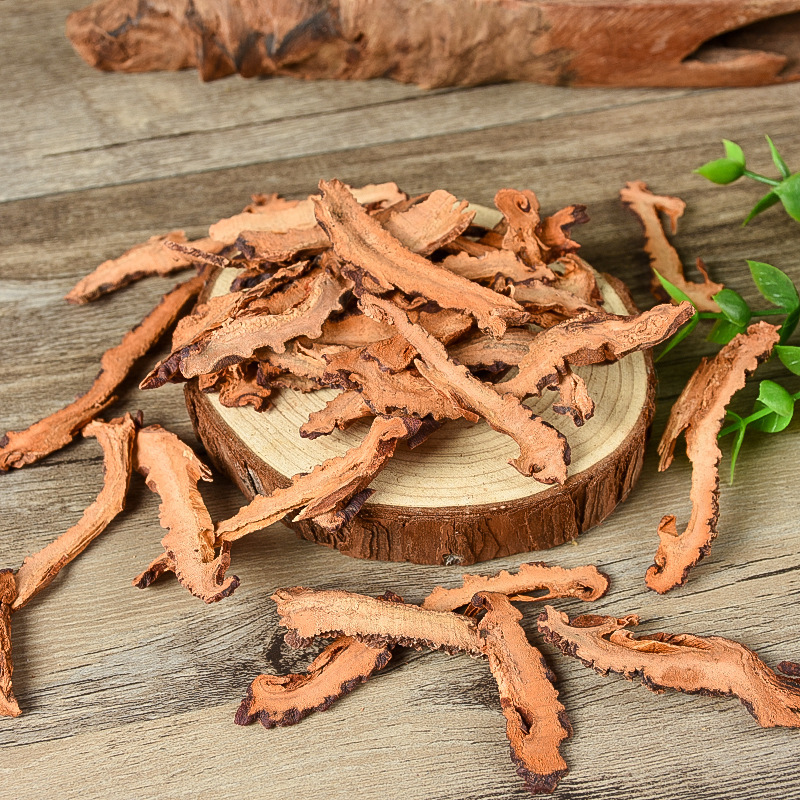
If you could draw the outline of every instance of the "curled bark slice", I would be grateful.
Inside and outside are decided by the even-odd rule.
[[[354,390],[345,390],[328,402],[324,408],[309,415],[309,420],[300,427],[300,437],[311,439],[330,434],[335,430],[344,430],[357,420],[373,416],[373,412],[364,400],[360,393]]]
[[[0,716],[18,717],[21,711],[13,692],[12,681],[13,668],[11,634],[11,616],[12,606],[17,594],[17,589],[14,574],[11,569],[1,569],[0,574]]]
[[[658,213],[663,212],[669,218],[673,235],[677,230],[677,220],[684,212],[686,203],[679,198],[652,194],[643,181],[633,181],[627,183],[620,191],[621,200],[638,217],[644,228],[645,238],[645,250],[649,256],[651,268],[681,290],[690,298],[699,311],[719,312],[719,307],[712,297],[724,288],[722,284],[712,282],[702,268],[703,283],[690,282],[685,277],[683,264],[677,252],[668,241]],[[651,290],[658,299],[665,299],[665,292],[654,273],[651,282]]]
[[[265,204],[253,207],[240,214],[221,220],[210,227],[209,232],[210,237],[226,244],[233,244],[243,231],[261,231],[284,232],[298,228],[310,228],[317,224],[311,197],[300,201],[288,201],[274,196]],[[405,193],[401,192],[394,182],[380,184],[372,184],[351,190],[357,202],[364,205],[378,205],[389,206],[406,199]]]
[[[135,246],[117,258],[105,261],[91,273],[80,280],[64,298],[73,304],[85,304],[142,278],[153,275],[165,276],[190,267],[197,259],[189,253],[176,252],[165,246],[171,243],[186,244],[187,240],[183,231],[173,231],[165,235],[151,237],[148,241]],[[220,252],[224,245],[209,238],[204,238],[190,243],[194,249],[211,254]]]
[[[124,336],[120,344],[104,353],[101,359],[101,370],[89,390],[71,404],[34,424],[23,432],[9,432],[0,439],[0,471],[21,467],[34,462],[70,443],[81,429],[115,400],[114,392],[125,379],[139,359],[149,352],[171,326],[182,310],[200,291],[204,283],[204,276],[197,276],[182,284],[165,296],[140,324]]]
[[[288,340],[302,336],[316,338],[321,335],[322,325],[331,313],[342,309],[341,300],[349,287],[345,280],[325,272],[319,272],[314,278],[307,296],[304,300],[282,312],[262,314],[254,313],[259,310],[253,302],[248,313],[226,318],[222,323],[195,336],[191,343],[174,350],[170,356],[154,368],[141,384],[141,388],[155,388],[178,375],[188,378],[217,371],[251,357],[256,350],[267,347],[279,353],[284,351]]]
[[[132,452],[137,423],[129,414],[106,423],[96,419],[83,429],[83,436],[96,437],[104,452],[104,485],[97,498],[85,511],[78,523],[41,550],[25,558],[16,575],[17,595],[13,603],[14,612],[19,610],[52,581],[61,569],[84,551],[92,541],[100,535],[124,508],[132,467]]]
[[[478,592],[498,593],[507,596],[512,600],[544,600],[569,597],[589,601],[597,600],[604,595],[609,585],[608,577],[591,565],[567,569],[556,566],[548,566],[541,562],[522,563],[515,574],[504,570],[492,576],[464,574],[462,586],[452,589],[437,586],[423,602],[422,607],[430,610],[451,611],[468,604]],[[527,593],[546,589],[546,594],[530,597]]]
[[[537,280],[533,280],[526,283],[518,284],[512,284],[509,289],[510,295],[528,311],[535,322],[543,327],[549,327],[561,321],[573,318],[582,313],[600,311],[599,304],[587,301],[567,290]]]
[[[660,543],[652,564],[646,574],[646,584],[660,594],[685,582],[692,567],[707,555],[716,536],[719,517],[719,481],[718,466],[722,456],[717,439],[729,403],[734,394],[745,385],[745,378],[768,356],[779,339],[778,328],[762,321],[749,327],[745,333],[738,335],[722,348],[712,360],[703,359],[673,406],[658,451],[661,457],[659,468],[662,472],[671,464],[677,437],[685,430],[686,450],[692,465],[691,501],[692,511],[688,525],[682,534],[678,535],[675,515],[663,516],[658,529]]]
[[[425,256],[429,255],[439,248],[447,244],[466,231],[476,214],[466,210],[468,205],[466,201],[459,202],[452,194],[443,190],[435,190],[423,200],[407,209],[396,213],[390,213],[384,224],[385,228],[406,247],[413,252]]]
[[[391,658],[391,649],[387,647],[371,647],[350,637],[340,637],[325,648],[304,673],[279,676],[262,674],[253,681],[235,716],[235,723],[241,725],[249,724],[257,719],[266,728],[296,724],[314,711],[324,711],[334,702],[350,692],[371,675],[385,666]]]
[[[329,319],[324,323],[322,334],[318,341],[325,344],[338,345],[350,347],[361,347],[383,339],[390,338],[395,333],[392,327],[357,312],[344,315],[334,319]]]
[[[677,306],[662,304],[639,314],[627,317],[602,313],[586,314],[559,324],[540,333],[532,342],[528,353],[519,364],[519,374],[502,384],[502,390],[520,398],[539,395],[546,388],[557,388],[563,376],[569,376],[568,367],[616,361],[634,351],[652,348],[672,335],[694,315],[692,305],[685,302]],[[562,405],[568,408],[570,404],[562,397]]]
[[[367,314],[392,323],[397,329],[416,349],[422,358],[414,362],[421,375],[440,393],[451,400],[455,406],[483,417],[494,429],[511,437],[520,446],[520,456],[508,462],[524,475],[533,477],[544,484],[563,483],[570,458],[568,444],[564,436],[522,404],[510,393],[499,394],[492,386],[476,379],[465,366],[456,364],[449,358],[444,346],[421,327],[412,323],[405,312],[390,302],[365,294],[359,301]]]
[[[519,282],[533,280],[539,273],[520,260],[513,251],[489,249],[484,253],[476,256],[463,251],[446,257],[440,265],[445,268],[471,281],[484,282],[493,282],[497,276],[502,276],[512,281]]]
[[[270,407],[271,386],[262,386],[257,377],[259,367],[257,363],[250,361],[231,366],[224,369],[218,382],[219,400],[224,407],[241,407],[250,406],[259,412],[263,412]]]
[[[545,259],[548,264],[554,260],[575,252],[580,249],[580,244],[570,239],[571,230],[574,225],[587,223],[589,219],[584,205],[570,205],[543,219],[537,230],[539,240],[546,248]]]
[[[538,334],[529,328],[516,328],[508,330],[502,339],[496,339],[482,332],[476,332],[451,347],[448,352],[453,360],[470,368],[498,372],[508,367],[517,365],[528,353],[532,342]]]
[[[497,336],[502,336],[508,323],[520,323],[526,320],[525,312],[515,301],[463,278],[408,250],[360,207],[345,185],[336,180],[329,182],[319,182],[323,197],[314,199],[317,218],[332,242],[337,256],[368,276],[369,290],[384,293],[396,288],[410,295],[421,295],[436,302],[443,308],[452,308],[464,311],[474,316],[479,326]]]
[[[350,354],[350,361],[346,362],[342,357],[337,357],[337,372],[326,372],[325,379],[343,388],[357,390],[373,414],[412,416],[417,418],[430,417],[435,420],[466,418],[474,423],[478,420],[477,416],[437,390],[430,382],[415,372],[405,370],[394,373],[382,370],[378,362],[368,359],[361,359],[359,351]]]
[[[620,618],[590,615],[570,619],[548,605],[539,618],[539,629],[548,641],[560,649],[563,654],[576,658],[602,675],[614,672],[630,680],[640,678],[645,686],[656,693],[670,688],[687,693],[717,696],[736,696],[762,727],[800,727],[800,684],[774,672],[752,651],[738,642],[718,636],[701,637],[690,634],[657,633],[635,637],[625,628],[639,624],[636,614]]]
[[[553,684],[555,677],[548,668],[541,653],[529,643],[524,630],[519,624],[522,614],[511,605],[510,599],[503,594],[489,592],[478,595],[475,599],[487,612],[478,625],[479,634],[483,640],[483,651],[488,657],[490,668],[498,686],[502,710],[507,722],[506,732],[510,743],[512,759],[527,788],[533,793],[551,793],[567,771],[567,765],[560,753],[561,742],[572,735],[572,728],[563,705],[558,699],[558,693]]]
[[[198,489],[198,482],[202,480],[211,481],[211,473],[188,446],[172,433],[154,424],[137,433],[134,455],[134,467],[145,477],[148,487],[160,496],[162,501],[159,509],[161,526],[169,532],[161,539],[165,553],[172,562],[176,577],[193,594],[208,603],[215,602],[231,594],[240,584],[237,576],[224,577],[230,562],[229,548],[224,545],[216,558],[213,523]]]
[[[380,645],[389,644],[419,648],[423,647],[480,655],[482,651],[476,623],[467,617],[447,612],[430,611],[414,605],[387,603],[378,599],[338,590],[316,590],[299,587],[278,590],[271,598],[276,602],[281,625],[290,629],[285,639],[291,647],[305,647],[316,638],[334,638],[341,635],[350,636],[364,643]]]
[[[535,194],[528,190],[502,189],[495,194],[494,203],[504,217],[506,230],[502,240],[502,247],[514,253],[534,271],[532,278],[549,281],[555,280],[555,273],[546,264],[547,245],[540,239],[541,218],[539,214],[539,203]]]
[[[242,232],[236,242],[237,247],[250,259],[263,259],[276,263],[290,262],[298,258],[308,258],[319,254],[332,247],[322,228],[316,224],[311,227],[294,228],[284,231],[259,230]]]
[[[410,420],[378,417],[373,422],[367,435],[361,443],[340,457],[329,459],[305,475],[296,476],[288,487],[276,489],[270,496],[259,495],[232,517],[216,524],[217,543],[221,545],[232,542],[256,530],[260,530],[281,519],[290,512],[302,508],[298,519],[313,518],[342,506],[357,493],[365,489],[393,454],[399,440],[415,433],[419,425]]]

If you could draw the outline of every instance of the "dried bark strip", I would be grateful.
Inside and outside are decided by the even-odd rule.
[[[529,352],[532,343],[538,333],[528,328],[515,328],[508,330],[502,339],[498,340],[482,332],[476,332],[451,347],[448,351],[451,359],[472,369],[481,369],[496,373],[508,367],[518,365]]]
[[[48,586],[62,568],[83,552],[95,538],[100,535],[124,508],[132,467],[132,453],[137,423],[129,414],[106,423],[96,419],[83,429],[83,436],[96,437],[104,452],[104,483],[101,491],[93,503],[85,510],[81,519],[67,531],[35,554],[26,557],[16,575],[17,595],[13,603],[13,610],[17,611],[28,603],[39,591]]]
[[[427,416],[437,420],[465,418],[475,423],[480,418],[439,391],[427,380],[411,370],[405,370],[395,373],[383,371],[377,361],[360,358],[360,352],[351,353],[350,363],[346,363],[343,358],[337,358],[338,372],[329,371],[325,373],[325,380],[346,389],[357,390],[373,414],[411,416],[420,419]]]
[[[792,679],[776,674],[752,651],[738,642],[718,636],[701,637],[690,634],[657,633],[635,637],[625,628],[639,624],[639,616],[631,615],[621,618],[590,615],[576,617],[571,620],[548,605],[539,618],[539,629],[548,641],[560,649],[563,654],[577,659],[600,674],[617,673],[630,680],[639,678],[648,689],[657,693],[669,688],[688,693],[715,696],[736,696],[762,727],[800,727],[800,684]]]
[[[165,235],[155,236],[142,243],[135,246],[117,258],[105,261],[78,282],[65,297],[68,302],[76,304],[85,304],[103,295],[114,291],[145,277],[154,275],[165,276],[190,267],[197,259],[190,254],[174,251],[168,248],[169,243],[190,244],[194,249],[211,254],[219,253],[225,245],[210,238],[205,238],[188,242],[183,231],[173,231]]]
[[[13,668],[11,634],[11,616],[12,606],[17,594],[17,588],[13,571],[9,569],[1,569],[0,574],[0,716],[18,717],[22,713],[13,692],[12,681]]]
[[[608,577],[591,565],[567,569],[556,566],[548,566],[541,562],[522,563],[515,574],[504,570],[492,576],[463,574],[462,586],[452,589],[436,586],[423,602],[422,607],[430,610],[451,611],[469,604],[476,593],[485,592],[504,595],[513,600],[541,601],[557,598],[575,598],[587,601],[599,599],[608,590]],[[533,597],[525,593],[546,589],[546,594]]]
[[[480,327],[499,337],[504,333],[507,323],[518,324],[526,321],[526,314],[516,302],[459,276],[408,250],[375,220],[369,216],[340,181],[334,180],[330,182],[320,181],[322,198],[314,198],[317,219],[327,233],[338,256],[343,260],[368,276],[369,290],[384,293],[396,288],[410,295],[421,295],[436,302],[443,308],[454,308],[472,314]]]
[[[366,314],[392,323],[403,336],[414,346],[422,358],[414,362],[420,373],[435,389],[453,402],[455,406],[480,415],[496,430],[509,436],[520,446],[520,457],[509,461],[521,474],[534,477],[537,481],[547,484],[564,482],[570,458],[569,446],[564,436],[522,404],[516,397],[508,393],[500,394],[491,386],[476,379],[465,366],[456,364],[450,359],[444,346],[421,327],[410,322],[407,314],[392,303],[364,293],[359,301]]]
[[[257,719],[266,728],[293,725],[315,711],[324,711],[337,700],[349,693],[375,672],[386,666],[391,658],[391,649],[387,647],[371,647],[350,637],[340,637],[325,648],[304,673],[283,675],[260,674],[251,684],[234,718],[236,725],[248,725]]]
[[[249,211],[219,221],[211,226],[209,230],[210,237],[226,244],[233,244],[244,231],[258,231],[283,232],[299,228],[311,228],[317,224],[312,199],[313,195],[301,201],[289,201],[275,197],[264,205],[251,207]],[[389,206],[406,199],[406,195],[392,182],[381,184],[372,184],[350,190],[358,203],[365,205]]]
[[[340,457],[329,459],[305,475],[295,476],[289,486],[277,489],[269,496],[259,495],[232,517],[216,524],[217,544],[224,546],[256,530],[260,530],[281,519],[290,512],[302,508],[298,519],[313,518],[342,506],[357,493],[365,489],[393,454],[399,440],[412,435],[420,425],[411,420],[377,417],[361,443]]]
[[[354,390],[345,390],[329,401],[323,409],[311,413],[307,422],[300,427],[300,434],[302,438],[314,439],[324,435],[328,435],[337,429],[344,430],[357,420],[373,416],[373,412],[364,400],[360,393]]]
[[[263,386],[258,379],[259,364],[255,362],[250,361],[228,367],[223,370],[218,384],[219,398],[221,405],[228,407],[241,407],[250,406],[260,413],[269,409],[272,390],[270,386]]]
[[[219,324],[196,335],[191,343],[174,350],[170,356],[155,367],[142,383],[141,389],[156,388],[179,375],[186,379],[200,375],[215,372],[251,357],[257,349],[268,348],[280,353],[284,351],[289,340],[302,336],[317,338],[322,334],[322,325],[332,312],[342,309],[341,300],[349,288],[347,281],[326,272],[319,272],[315,277],[304,300],[280,313],[257,314],[255,304],[246,313],[226,318]]]
[[[502,384],[502,390],[522,399],[531,396],[538,396],[546,388],[554,389],[565,386],[568,392],[585,391],[582,380],[572,375],[570,367],[617,361],[632,352],[653,347],[671,336],[696,313],[690,304],[685,302],[677,306],[662,304],[636,315],[626,317],[603,313],[585,314],[547,329],[533,339],[528,353],[519,364],[518,375]],[[562,404],[553,410],[573,413],[576,423],[581,424],[586,415],[575,407],[562,393]]]
[[[554,684],[555,676],[548,668],[540,651],[529,643],[524,630],[519,624],[522,614],[511,605],[510,599],[503,594],[489,592],[478,595],[476,600],[487,612],[478,625],[478,631],[483,640],[483,649],[498,687],[502,710],[507,722],[506,732],[510,743],[512,760],[529,791],[535,794],[553,792],[559,781],[567,772],[567,765],[560,753],[561,742],[572,735],[572,727]]]
[[[471,255],[464,250],[446,257],[441,263],[442,267],[471,281],[484,282],[493,282],[499,275],[511,281],[518,282],[529,281],[535,278],[538,273],[519,259],[516,254],[509,250],[498,249],[489,249],[479,255]]]
[[[162,538],[162,544],[178,580],[193,594],[208,603],[215,602],[231,594],[240,584],[237,576],[224,577],[230,562],[229,547],[223,544],[219,555],[215,557],[214,525],[197,487],[200,480],[211,481],[211,472],[176,435],[156,425],[143,428],[137,435],[134,453],[134,467],[145,477],[148,487],[162,499],[159,511],[161,526],[169,532]]]
[[[535,194],[529,190],[520,191],[511,188],[498,190],[494,199],[495,205],[505,218],[505,232],[502,239],[502,248],[513,253],[533,270],[532,278],[548,281],[555,281],[555,273],[547,265],[548,246],[543,242],[540,236],[542,222],[539,213],[539,202]]]
[[[482,651],[476,623],[467,617],[447,612],[431,611],[414,605],[387,603],[375,598],[338,590],[315,590],[300,587],[279,590],[271,597],[276,603],[281,625],[290,629],[285,638],[291,647],[306,647],[316,638],[335,638],[342,635],[352,637],[366,644],[389,644],[420,648],[442,649],[448,652],[465,652],[472,655],[481,655]]]
[[[717,438],[726,414],[726,408],[734,394],[745,385],[746,376],[768,357],[779,338],[778,328],[763,321],[749,327],[745,334],[739,334],[721,349],[714,358],[701,361],[672,408],[666,429],[659,444],[660,471],[667,469],[671,464],[677,439],[681,432],[685,432],[687,454],[692,464],[691,517],[683,533],[678,535],[675,515],[664,515],[658,527],[659,546],[645,579],[650,588],[661,593],[686,582],[690,568],[707,555],[718,532],[719,508],[719,463],[722,457]]]
[[[20,432],[9,432],[0,439],[0,471],[22,467],[36,461],[68,444],[87,423],[96,417],[115,400],[114,392],[125,379],[139,359],[148,353],[175,321],[182,310],[200,291],[204,284],[204,277],[200,275],[180,285],[167,295],[162,300],[138,326],[124,336],[120,344],[104,353],[101,359],[101,370],[89,390],[74,402]]]
[[[697,264],[704,279],[703,283],[690,282],[685,277],[683,264],[677,252],[667,239],[658,212],[666,214],[670,221],[672,233],[676,234],[678,218],[683,215],[686,204],[678,197],[653,195],[642,180],[627,183],[620,191],[620,199],[637,216],[644,227],[645,239],[645,250],[649,257],[652,269],[685,293],[700,311],[719,312],[719,307],[712,297],[725,287],[710,280],[699,258]],[[651,280],[651,291],[659,299],[665,299],[665,292],[655,273]]]

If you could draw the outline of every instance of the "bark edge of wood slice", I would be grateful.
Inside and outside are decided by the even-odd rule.
[[[567,418],[549,410],[554,394],[528,403],[567,435],[574,459],[564,485],[547,487],[517,473],[506,461],[518,452],[514,442],[489,428],[487,424],[448,423],[421,446],[410,452],[404,445],[371,485],[376,492],[348,525],[332,535],[310,521],[284,522],[304,539],[331,547],[356,558],[438,565],[466,565],[518,553],[550,548],[568,541],[603,521],[628,496],[639,476],[655,408],[655,376],[651,354],[635,352],[616,364],[579,369],[597,404],[595,417],[579,429]],[[214,466],[233,480],[248,499],[289,484],[292,474],[308,471],[323,460],[342,453],[362,438],[368,423],[358,423],[347,430],[311,441],[300,439],[298,429],[310,411],[319,408],[337,392],[327,389],[304,395],[287,390],[265,414],[250,408],[224,408],[214,395],[202,393],[195,378],[185,385],[185,398],[192,423]],[[609,311],[632,314],[637,310],[623,282],[605,274],[600,281]],[[490,471],[482,485],[475,486],[483,462]],[[492,502],[474,502],[469,499],[493,494]],[[416,494],[417,504],[405,502],[407,496]],[[439,476],[438,486],[429,482]]]

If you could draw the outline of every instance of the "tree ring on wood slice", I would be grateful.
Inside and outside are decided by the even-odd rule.
[[[655,380],[651,354],[636,352],[616,363],[575,369],[585,380],[596,407],[594,417],[580,427],[550,409],[556,392],[526,401],[530,407],[567,436],[573,459],[563,486],[546,486],[523,476],[506,462],[519,454],[517,446],[510,438],[493,430],[484,422],[449,421],[414,451],[402,444],[371,485],[375,492],[352,521],[335,533],[327,532],[311,521],[285,522],[303,538],[332,547],[352,557],[442,565],[466,565],[511,554],[549,548],[572,539],[605,519],[633,488],[641,470],[647,436],[654,412]],[[184,389],[194,428],[217,468],[231,477],[248,498],[288,485],[291,477],[344,452],[362,439],[370,425],[368,419],[313,441],[301,438],[298,431],[311,412],[321,409],[339,390],[325,389],[305,394],[282,389],[267,412],[221,406],[216,394],[203,394],[192,379]],[[637,311],[623,283],[610,276],[597,276],[607,310],[620,315]],[[225,293],[238,271],[229,269],[218,271],[205,297]]]

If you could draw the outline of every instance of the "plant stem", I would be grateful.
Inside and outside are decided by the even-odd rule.
[[[757,181],[767,184],[771,186],[776,186],[780,185],[781,181],[769,178],[746,169],[743,171],[743,175]]]
[[[772,413],[772,409],[764,408],[754,413],[743,419],[741,419],[734,424],[725,428],[718,434],[718,438],[721,438],[740,429],[741,427],[745,427],[749,424]],[[794,403],[800,398],[800,391],[790,395]]]

